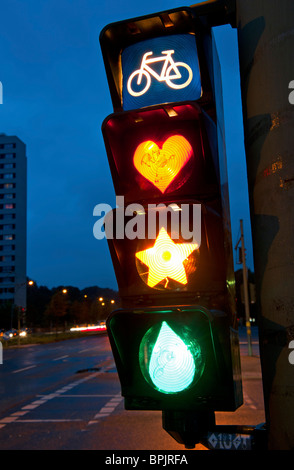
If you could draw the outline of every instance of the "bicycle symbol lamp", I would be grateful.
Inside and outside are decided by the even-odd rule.
[[[187,87],[191,82],[193,75],[192,69],[187,64],[180,62],[175,63],[172,57],[175,51],[173,50],[166,51],[162,51],[163,56],[152,58],[153,52],[148,52],[144,54],[140,69],[132,73],[128,80],[127,85],[128,92],[133,96],[140,96],[147,92],[151,84],[151,75],[160,82],[165,81],[166,85],[174,89],[179,89]],[[134,91],[132,85],[132,80],[137,79],[137,86],[141,85],[143,75],[146,79],[146,85],[139,91]],[[155,63],[163,61],[163,65],[161,73],[159,74],[149,66],[154,63]],[[179,69],[180,67],[184,67],[188,72],[188,78],[181,84],[182,75]]]
[[[165,102],[172,102],[175,98],[175,93],[177,101],[183,101],[200,98],[202,92],[197,51],[194,37],[187,34],[180,34],[182,35],[163,37],[146,40],[130,46],[123,51],[122,56],[123,88],[123,105],[124,109],[129,109],[148,106]]]

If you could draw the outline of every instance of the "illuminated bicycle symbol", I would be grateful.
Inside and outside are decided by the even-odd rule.
[[[165,82],[170,87],[174,89],[179,89],[187,87],[190,83],[193,76],[192,70],[185,62],[174,62],[172,55],[175,51],[173,50],[162,51],[163,56],[148,58],[148,57],[153,55],[153,52],[146,52],[143,56],[140,68],[134,71],[130,76],[127,83],[128,92],[133,96],[140,96],[147,92],[151,84],[151,75],[159,82]],[[149,64],[163,61],[163,65],[160,74],[151,68]],[[181,82],[182,75],[179,68],[185,68],[188,72],[188,79],[182,83]],[[138,91],[134,91],[133,86],[136,79],[137,78],[136,84],[138,88],[142,85],[142,89]],[[146,84],[141,82],[144,75],[146,79]]]

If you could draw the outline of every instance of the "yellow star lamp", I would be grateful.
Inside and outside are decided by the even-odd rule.
[[[175,243],[170,237],[164,228],[161,229],[153,247],[147,249],[136,253],[136,257],[149,268],[148,275],[147,284],[149,287],[153,287],[166,278],[166,287],[168,282],[168,278],[172,279],[184,285],[187,284],[187,274],[183,263],[190,254],[200,246],[196,243]]]

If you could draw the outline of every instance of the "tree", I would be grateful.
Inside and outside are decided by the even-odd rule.
[[[68,303],[66,295],[61,292],[56,292],[52,297],[45,311],[45,315],[50,319],[50,323],[54,322],[56,328],[60,323],[61,318],[62,319],[64,320],[66,315],[68,311]]]
[[[44,326],[47,319],[44,315],[45,310],[51,299],[52,293],[50,289],[45,286],[38,286],[35,280],[32,285],[27,288],[27,303],[26,322],[27,326],[32,327],[37,327]]]

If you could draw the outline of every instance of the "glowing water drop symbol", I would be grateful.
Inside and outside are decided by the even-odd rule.
[[[188,347],[184,342],[168,325],[164,320],[162,325],[155,344],[153,348],[149,364],[149,371],[150,377],[153,383],[158,390],[164,393],[176,393],[186,389],[193,381],[195,374],[195,362],[192,354]]]

